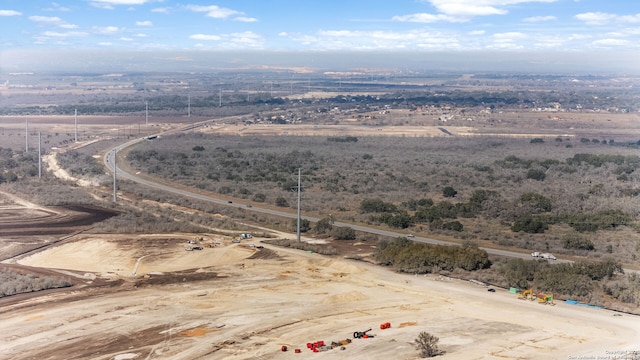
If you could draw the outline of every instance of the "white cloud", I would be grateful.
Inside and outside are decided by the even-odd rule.
[[[213,5],[208,6],[194,5],[187,5],[187,8],[195,12],[203,12],[207,13],[206,16],[219,19],[225,19],[235,15],[242,15],[242,13],[238,11]]]
[[[496,15],[503,15],[508,13],[505,7],[512,5],[535,2],[551,3],[558,0],[428,0],[428,2],[440,12],[448,15],[459,16],[473,16]]]
[[[171,9],[167,7],[163,7],[161,8],[155,8],[151,10],[151,12],[169,14]]]
[[[234,21],[245,22],[256,22],[258,21],[256,18],[240,16],[241,17],[237,17],[233,18]]]
[[[219,49],[254,49],[263,48],[265,40],[262,36],[250,31],[234,33],[216,35],[196,34],[189,36],[189,39],[207,41],[217,41],[214,46],[208,45],[201,43],[195,44],[194,46],[201,49],[210,49],[214,48]]]
[[[317,32],[315,36],[287,33],[282,35],[297,43],[302,46],[318,50],[358,50],[399,49],[457,49],[462,48],[457,34],[450,34],[439,32],[433,32],[417,30],[403,31],[365,31],[343,30],[323,30]]]
[[[104,27],[94,27],[94,29],[97,33],[104,34],[113,34],[118,32],[122,30],[121,29],[115,26],[108,26]]]
[[[134,40],[133,38],[125,37],[121,37],[120,40],[129,42]]]
[[[458,18],[442,14],[416,13],[418,14],[413,14],[397,16],[392,17],[392,20],[402,22],[430,23],[438,22],[442,21],[447,22],[465,22],[469,19],[462,18]]]
[[[506,40],[513,41],[511,40],[523,39],[529,37],[525,34],[520,32],[507,32],[503,33],[497,33],[491,36],[495,39],[503,41]]]
[[[419,13],[407,15],[394,16],[391,20],[405,22],[431,23],[438,22],[468,22],[472,17],[494,15],[504,15],[508,13],[507,6],[515,5],[523,3],[536,2],[540,2],[551,3],[559,0],[422,0],[431,4],[439,13],[435,14],[427,13]]]
[[[640,21],[640,14],[635,14],[637,15],[626,15],[618,17],[619,20],[624,22],[631,23],[639,23]]]
[[[441,4],[440,6],[436,7],[442,12],[449,15],[464,16],[476,16],[499,15],[504,15],[509,12],[506,10],[497,8],[493,6],[479,6],[474,4],[456,3],[450,2],[452,3]]]
[[[78,27],[77,25],[67,23],[65,21],[58,17],[36,16],[30,16],[29,18],[30,20],[40,24],[47,25],[57,26],[58,27],[68,29],[74,29]]]
[[[19,12],[18,11],[10,10],[0,10],[0,16],[19,16],[23,14]]]
[[[523,40],[529,37],[525,34],[520,32],[506,32],[504,33],[497,33],[492,35],[493,43],[487,46],[488,48],[493,49],[513,50],[518,49],[523,49],[525,46],[517,42],[520,40]]]
[[[630,41],[621,39],[616,39],[609,38],[609,39],[594,40],[591,44],[597,47],[607,47],[628,46],[630,43]]]
[[[535,16],[533,17],[528,17],[523,19],[522,21],[527,22],[542,22],[553,21],[557,19],[555,16]]]
[[[103,46],[111,46],[114,44],[110,42],[99,42],[98,45]]]
[[[468,32],[468,35],[476,36],[481,35],[483,35],[487,32],[484,30],[476,30]]]
[[[88,34],[84,32],[62,32],[46,31],[42,33],[43,36],[50,37],[64,37],[62,38],[71,37],[80,37],[85,36]]]
[[[189,38],[194,40],[213,41],[217,41],[222,39],[220,36],[216,35],[196,34],[189,36]]]
[[[153,26],[153,23],[150,21],[137,21],[136,24],[136,26]]]
[[[230,34],[229,39],[232,43],[240,45],[243,47],[257,48],[263,46],[264,40],[260,35],[250,31],[245,32],[235,33]]]
[[[587,12],[589,13],[584,13],[576,15],[575,18],[584,22],[589,25],[603,25],[608,23],[615,19],[617,15],[608,13],[598,12]]]
[[[139,33],[134,36],[138,37],[142,37],[140,38],[144,37],[148,37],[148,35],[143,33]]]
[[[45,11],[57,11],[66,12],[71,11],[71,9],[67,7],[60,5],[59,3],[53,2],[52,4],[51,2],[51,7],[43,9]]]
[[[142,5],[146,3],[150,2],[150,0],[93,0],[92,2],[96,4],[118,5]]]
[[[108,10],[113,10],[114,8],[111,4],[95,2],[90,2],[91,6],[101,9]]]

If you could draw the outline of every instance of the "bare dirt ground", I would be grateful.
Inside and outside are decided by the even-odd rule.
[[[68,288],[0,298],[0,359],[287,359],[317,357],[329,359],[418,359],[413,341],[422,330],[440,337],[441,359],[565,359],[583,356],[629,359],[638,358],[640,339],[640,319],[635,316],[557,302],[555,307],[524,301],[500,288],[493,294],[482,286],[443,277],[403,275],[363,262],[274,247],[261,243],[257,237],[236,245],[229,237],[205,233],[196,244],[187,244],[196,237],[191,234],[171,234],[121,235],[77,233],[91,224],[96,209],[42,208],[9,194],[0,194],[0,237],[4,262],[0,266],[38,274],[52,274],[68,278],[74,285]],[[313,133],[345,135],[376,134],[378,128],[349,125],[345,127],[285,127],[265,127],[260,133],[287,135]],[[384,127],[394,136],[449,136],[436,126],[412,126]],[[352,338],[343,351],[338,348],[312,355],[306,344],[320,340],[328,343]],[[261,126],[222,125],[208,129],[222,133],[250,134]],[[353,339],[353,332],[371,329],[372,339]],[[447,126],[449,132],[462,135],[480,130]],[[55,242],[50,246],[16,257],[21,252]],[[113,125],[98,122],[95,127],[108,132]],[[632,130],[638,125],[625,123],[620,131]],[[391,329],[379,330],[380,323],[391,322]],[[202,246],[202,250],[185,251],[185,247]],[[261,250],[250,244],[264,245]],[[284,344],[290,351],[280,351]]]
[[[367,263],[265,245],[255,238],[232,244],[231,238],[219,235],[168,234],[128,235],[80,234],[69,240],[14,260],[11,267],[35,267],[71,279],[74,287],[0,299],[2,358],[21,359],[282,359],[307,358],[311,352],[305,344],[321,340],[328,344],[349,338],[353,341],[342,350],[338,348],[313,355],[328,359],[418,358],[412,342],[422,330],[439,336],[444,359],[522,359],[547,358],[560,359],[583,355],[606,356],[609,352],[635,350],[640,342],[640,322],[636,316],[560,303],[554,306],[519,300],[507,291],[487,292],[485,287],[443,277],[402,275]],[[353,339],[352,332],[370,329],[373,339]],[[380,330],[379,325],[385,322],[393,324],[390,329]],[[202,250],[185,251],[191,246],[203,246]],[[282,352],[281,345],[287,346],[290,351]],[[20,211],[15,201],[13,212]],[[250,245],[264,245],[262,250]]]

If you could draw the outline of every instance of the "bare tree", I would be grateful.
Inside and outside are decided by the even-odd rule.
[[[422,358],[433,357],[440,353],[438,346],[439,338],[426,332],[421,332],[415,340],[416,344],[416,349],[420,351],[420,355]]]

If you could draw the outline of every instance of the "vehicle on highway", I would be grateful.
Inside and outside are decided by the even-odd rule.
[[[557,259],[554,255],[549,253],[545,253],[533,252],[531,255],[532,257],[544,259],[553,260],[557,260]]]
[[[407,235],[407,237],[411,238],[416,237],[414,235],[410,233],[410,234]]]

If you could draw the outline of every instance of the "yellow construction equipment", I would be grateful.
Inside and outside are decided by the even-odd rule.
[[[553,301],[553,294],[538,294],[538,303],[543,304],[555,305]]]
[[[532,289],[527,289],[529,290],[525,290],[518,294],[518,298],[524,300],[533,300],[534,298]]]

